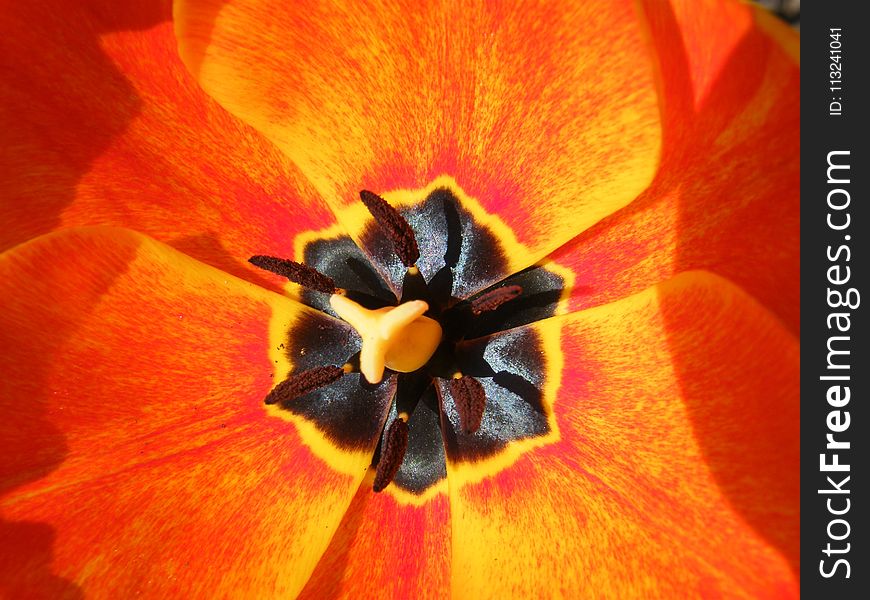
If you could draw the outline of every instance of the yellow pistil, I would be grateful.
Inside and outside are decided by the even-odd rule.
[[[422,315],[429,309],[427,302],[417,300],[406,302],[396,307],[389,307],[373,310],[366,309],[345,296],[335,294],[330,297],[330,305],[337,314],[357,331],[362,339],[362,346],[360,354],[360,371],[371,384],[378,384],[382,379],[385,366],[397,372],[410,372],[421,368],[431,358],[441,341],[442,329],[438,322]]]

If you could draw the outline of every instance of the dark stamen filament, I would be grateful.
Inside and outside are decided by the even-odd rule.
[[[339,379],[346,372],[342,367],[328,366],[323,366],[293,374],[274,388],[265,399],[265,404],[269,405],[289,402],[297,398]]]
[[[402,418],[397,418],[391,424],[387,430],[373,485],[373,492],[381,492],[393,479],[402,463],[408,445],[408,425]]]
[[[486,293],[472,301],[471,306],[474,315],[479,315],[485,312],[493,311],[505,303],[516,298],[523,293],[522,287],[517,285],[510,285],[498,288]]]
[[[460,424],[466,435],[476,432],[480,427],[485,409],[486,397],[482,384],[475,378],[468,376],[462,376],[449,381],[450,392],[454,399],[455,405],[460,418]]]
[[[249,258],[249,262],[257,267],[287,278],[291,281],[307,288],[329,294],[335,293],[337,289],[333,280],[310,266],[292,261],[268,256],[257,255]]]
[[[361,190],[360,195],[362,201],[391,242],[397,255],[406,267],[413,267],[420,256],[417,243],[412,229],[403,216],[393,207],[378,195],[366,190]]]

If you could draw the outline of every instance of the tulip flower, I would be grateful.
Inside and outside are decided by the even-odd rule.
[[[797,35],[758,8],[722,0],[477,3],[375,2],[319,3],[260,0],[143,0],[134,2],[3,2],[0,41],[0,343],[0,588],[4,597],[584,598],[787,597],[798,595],[799,68]]]

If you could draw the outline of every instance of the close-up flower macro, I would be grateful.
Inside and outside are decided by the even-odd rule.
[[[728,0],[637,0],[492,2],[207,0],[0,0],[0,598],[787,598],[799,596],[800,142],[799,33],[760,6]]]

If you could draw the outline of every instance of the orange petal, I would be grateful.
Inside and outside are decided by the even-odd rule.
[[[428,387],[429,377],[406,376],[398,382],[395,402],[387,418],[388,423],[397,418],[399,407],[410,412],[408,445],[401,467],[390,485],[380,493],[373,493],[374,468],[364,481],[322,558],[300,596],[316,600],[323,598],[444,598],[450,583],[451,532],[443,444],[438,422],[440,414],[434,389]]]
[[[204,94],[180,61],[171,22],[170,1],[127,2],[49,0],[45,2],[11,2],[0,11],[0,66],[4,80],[0,97],[0,251],[55,229],[85,225],[109,224],[137,229],[223,271],[278,290],[283,282],[248,265],[245,260],[254,253],[294,257],[294,236],[299,232],[331,226],[336,220],[295,167],[268,141],[230,115]]]
[[[659,110],[648,48],[634,5],[631,1],[557,2],[536,7],[477,3],[378,2],[371,4],[272,3],[265,0],[183,0],[174,5],[181,57],[206,90],[224,106],[270,138],[299,166],[341,219],[351,219],[346,207],[358,203],[357,191],[367,189],[380,194],[423,188],[441,176],[450,177],[491,215],[499,215],[524,247],[516,262],[529,265],[587,227],[631,201],[650,181],[657,165],[660,142]]]
[[[796,58],[798,35],[749,3],[676,1],[644,3],[659,61],[663,94],[664,145],[661,168],[650,188],[628,207],[593,227],[553,254],[552,259],[578,274],[569,309],[576,310],[612,301],[639,291],[684,270],[708,269],[737,283],[779,317],[793,332],[799,331],[799,226],[800,70]]]
[[[0,321],[0,370],[5,375],[0,382],[0,511],[0,579],[5,597],[22,597],[40,591],[52,597],[81,588],[87,595],[121,597],[291,596],[301,589],[330,541],[369,466],[390,398],[385,396],[372,404],[374,431],[368,447],[344,453],[340,470],[331,468],[307,450],[294,424],[269,412],[262,402],[274,383],[276,334],[268,329],[270,321],[279,323],[279,334],[297,319],[314,318],[310,309],[204,265],[144,236],[120,229],[94,228],[53,233],[0,255],[0,294],[5,299]],[[337,320],[331,326],[348,329]]]
[[[406,504],[387,492],[372,493],[374,469],[361,486],[328,548],[300,596],[301,599],[319,600],[325,598],[404,598],[443,599],[450,585],[450,515],[447,497],[441,493],[422,505]]]
[[[565,365],[554,407],[560,440],[522,455],[511,467],[483,481],[473,481],[474,468],[448,461],[453,532],[453,591],[455,597],[531,597],[541,589],[556,590],[566,597],[797,597],[799,549],[799,351],[797,340],[762,307],[734,285],[714,275],[694,271],[612,304],[543,321],[528,327],[560,333]]]

